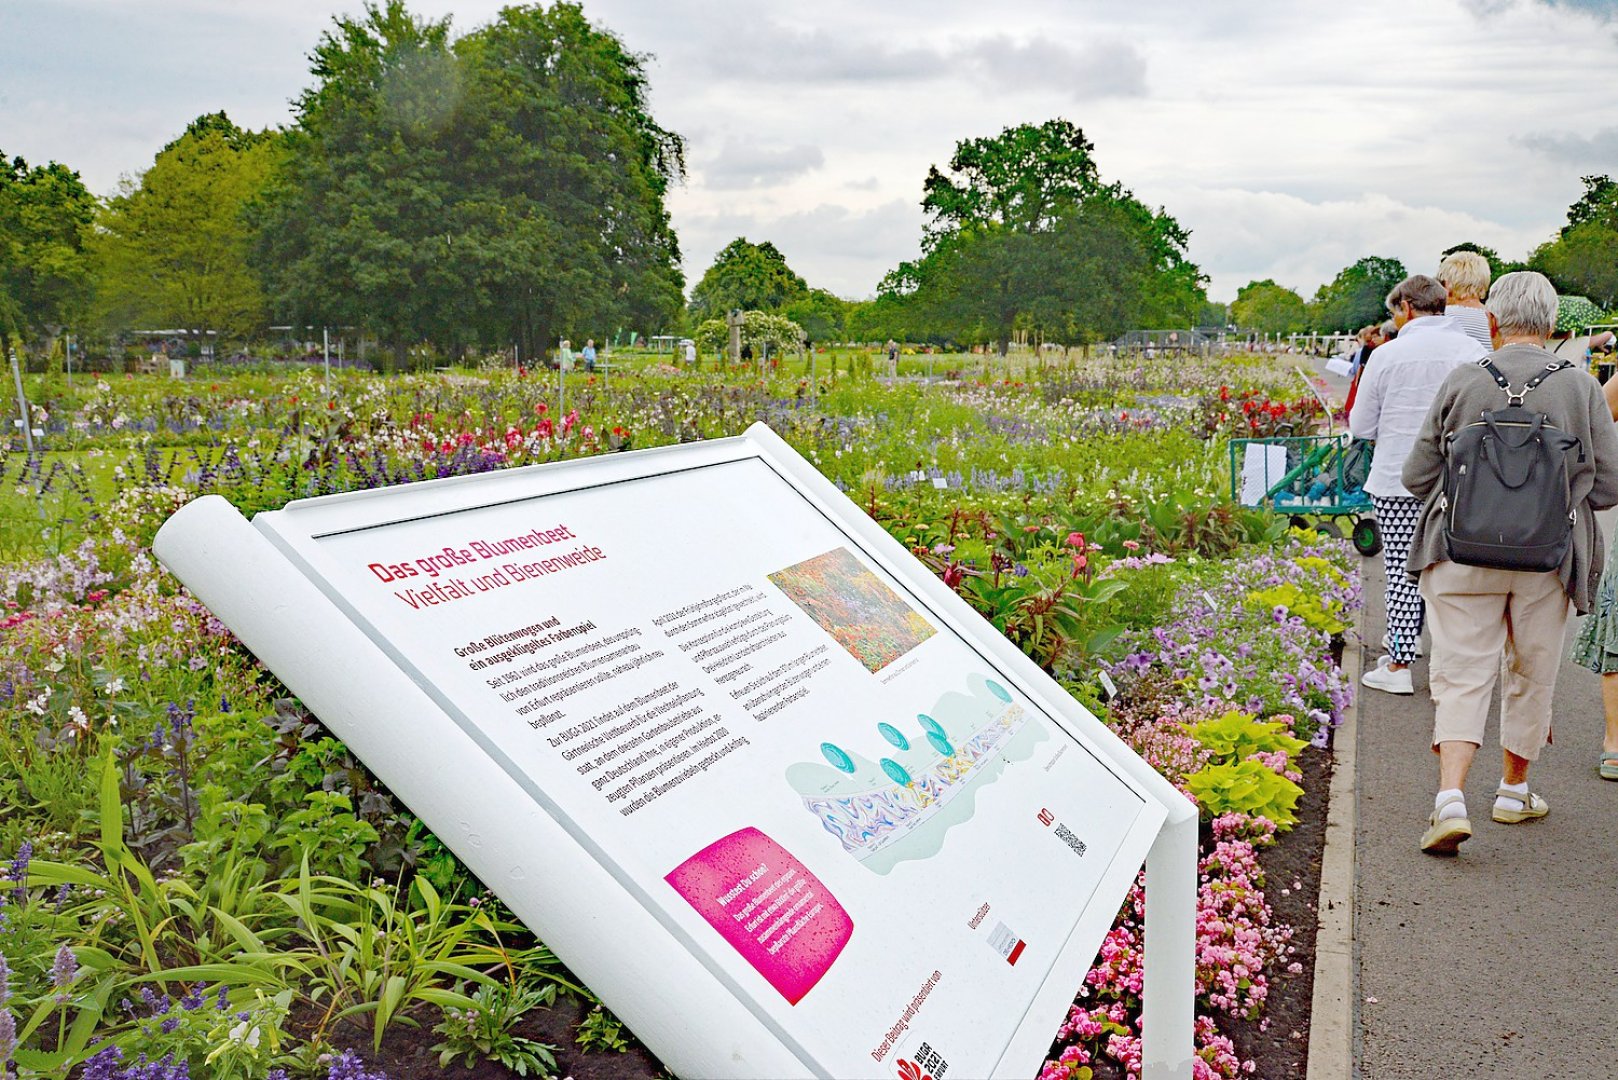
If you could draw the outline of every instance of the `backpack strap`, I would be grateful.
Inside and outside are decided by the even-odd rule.
[[[1490,357],[1486,356],[1478,361],[1479,366],[1483,367],[1508,397],[1508,406],[1523,406],[1526,395],[1537,387],[1551,374],[1574,366],[1570,360],[1560,358],[1548,364],[1525,384],[1520,391],[1514,391],[1506,377],[1492,361]]]

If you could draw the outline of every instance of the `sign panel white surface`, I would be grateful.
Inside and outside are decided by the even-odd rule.
[[[805,1076],[1031,1076],[1165,816],[1165,808],[1086,726],[1096,724],[971,611],[766,430],[739,439],[300,502],[253,521],[280,557],[438,709],[398,722],[383,699],[337,734],[383,748],[363,757],[568,962],[592,978],[575,940],[609,954],[607,981],[618,986],[652,937],[673,963],[643,1000],[606,999],[628,1019],[699,1000],[666,1000],[668,988],[700,988],[764,1031]],[[514,805],[483,806],[481,822],[517,821],[537,808],[572,843],[555,845],[558,871],[577,860],[605,872],[620,925],[560,926],[540,898],[560,873],[502,874],[502,832],[436,819],[411,796],[424,782],[418,760],[396,781],[387,758],[440,754],[451,775],[492,777],[485,790]],[[648,1043],[691,1073],[749,1075],[721,1038],[707,1061],[700,1050],[662,1047]],[[188,582],[185,510],[160,536],[158,552]],[[276,671],[295,690],[343,676],[344,656],[328,654],[326,670]]]

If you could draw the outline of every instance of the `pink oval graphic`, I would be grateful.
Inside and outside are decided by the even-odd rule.
[[[748,826],[710,844],[667,874],[665,880],[791,1004],[796,1005],[824,976],[849,940],[853,927],[852,919],[824,885],[800,860],[759,830]]]

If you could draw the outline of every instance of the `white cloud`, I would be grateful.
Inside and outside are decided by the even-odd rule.
[[[773,147],[749,141],[738,140],[726,143],[717,157],[700,168],[701,180],[707,188],[721,190],[775,185],[820,168],[824,163],[824,155],[818,146],[804,145]]]
[[[720,249],[740,235],[757,242],[768,239],[781,251],[790,266],[813,286],[855,299],[873,295],[880,276],[901,258],[915,258],[923,218],[919,206],[896,200],[861,211],[830,203],[777,216],[743,213],[687,214],[680,237],[687,257],[688,279],[695,283]]]
[[[1555,231],[1586,172],[1618,172],[1618,87],[1610,73],[1617,0],[1300,0],[1284,5],[1214,5],[1192,0],[1127,5],[1096,0],[933,0],[926,5],[827,0],[809,6],[773,0],[583,0],[586,15],[647,54],[654,116],[690,140],[691,179],[669,202],[691,281],[736,234],[776,242],[813,284],[865,296],[885,271],[918,249],[922,182],[930,165],[946,163],[957,141],[1066,115],[1096,144],[1101,171],[1193,229],[1192,253],[1225,298],[1251,278],[1273,277],[1307,292],[1362,255],[1389,254],[1425,269],[1443,247],[1468,238],[1520,257]],[[78,167],[94,191],[109,192],[121,173],[137,171],[194,116],[222,108],[249,126],[284,123],[309,78],[307,55],[338,9],[355,15],[361,0],[64,0],[0,3],[0,151]],[[412,10],[428,18],[451,14],[463,33],[495,17],[504,0],[410,0]]]
[[[1519,145],[1542,154],[1554,161],[1567,163],[1581,170],[1618,170],[1618,127],[1606,127],[1586,135],[1570,133],[1553,133],[1543,132],[1514,136],[1512,141]]]
[[[1482,244],[1509,256],[1523,253],[1541,240],[1553,226],[1513,228],[1458,210],[1437,206],[1408,204],[1378,192],[1347,199],[1313,202],[1285,193],[1229,189],[1188,189],[1175,203],[1177,219],[1192,229],[1191,256],[1211,272],[1210,297],[1229,301],[1249,281],[1269,277],[1307,297],[1344,267],[1367,255],[1398,258],[1411,273],[1434,273],[1442,251],[1464,240]]]
[[[998,34],[961,49],[958,57],[973,66],[980,78],[993,82],[1010,73],[1025,84],[1055,90],[1078,102],[1108,97],[1142,97],[1147,93],[1146,60],[1132,44],[1116,40],[1095,40],[1074,49],[1047,37],[1020,41]]]

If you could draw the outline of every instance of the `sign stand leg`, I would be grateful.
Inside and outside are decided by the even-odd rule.
[[[1146,863],[1142,1039],[1143,1080],[1191,1080],[1193,1075],[1198,816],[1187,802],[1181,805],[1170,804],[1170,813],[1149,852]]]

